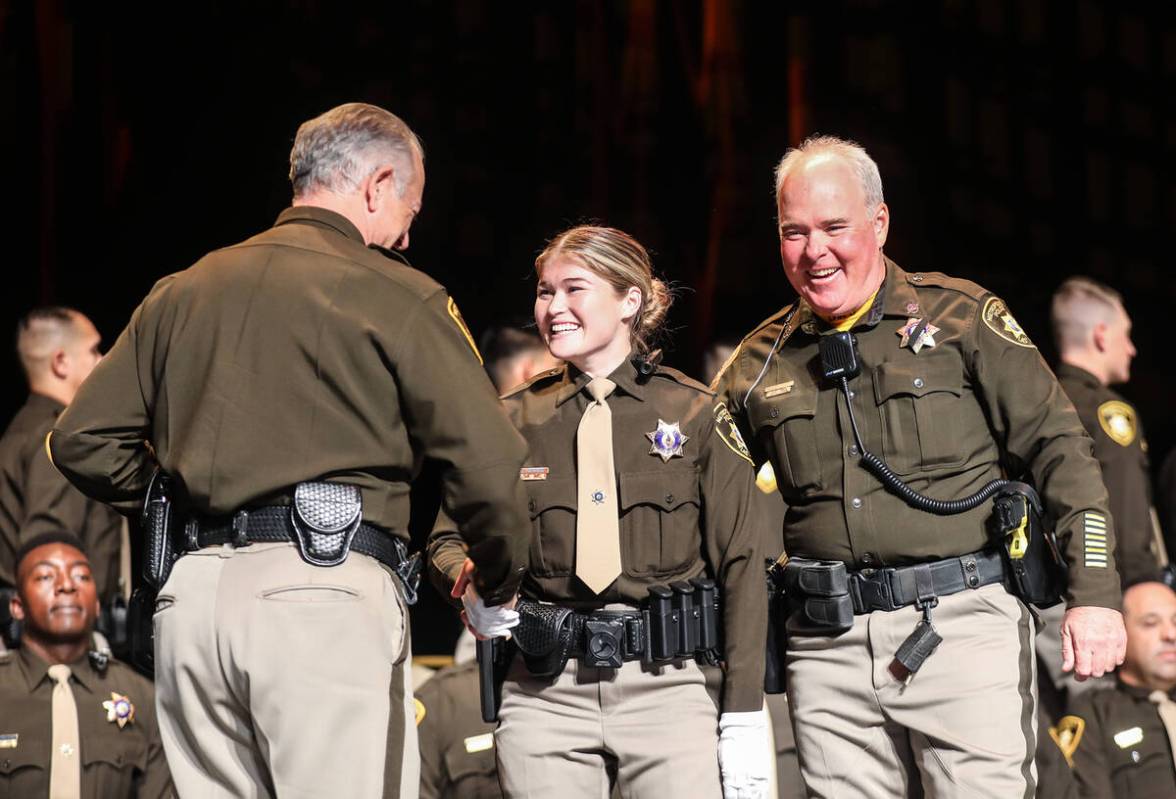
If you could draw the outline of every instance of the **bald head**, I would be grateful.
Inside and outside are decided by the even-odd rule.
[[[32,310],[18,323],[16,337],[16,350],[31,391],[52,397],[68,405],[78,388],[100,359],[100,335],[91,321],[84,315],[73,309],[62,307],[45,307]]]
[[[1123,612],[1127,635],[1126,657],[1119,675],[1127,684],[1157,690],[1169,691],[1176,686],[1176,592],[1165,584],[1157,581],[1140,583],[1128,588],[1123,594]]]

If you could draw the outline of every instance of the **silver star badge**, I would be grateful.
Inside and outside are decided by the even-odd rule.
[[[679,422],[669,423],[659,419],[656,430],[645,434],[652,444],[649,454],[658,454],[667,463],[672,457],[683,457],[683,445],[690,439],[680,429]]]

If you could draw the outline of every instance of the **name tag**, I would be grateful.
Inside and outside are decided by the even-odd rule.
[[[493,733],[484,733],[486,734],[468,737],[464,739],[465,750],[469,753],[474,753],[491,749],[494,745],[493,740]]]
[[[766,387],[763,393],[765,398],[771,398],[789,393],[793,390],[795,380],[781,383]]]
[[[0,734],[0,749],[15,749],[18,745],[19,734]]]
[[[1120,748],[1127,748],[1139,744],[1143,739],[1143,733],[1141,728],[1137,726],[1119,732],[1114,735],[1113,739]]]
[[[520,469],[520,479],[524,481],[539,481],[548,479],[549,467],[524,467]]]

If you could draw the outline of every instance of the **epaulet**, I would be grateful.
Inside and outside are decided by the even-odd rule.
[[[784,307],[760,323],[749,333],[743,338],[740,346],[769,326],[778,322],[791,312],[796,304],[795,302]]]
[[[524,382],[508,390],[500,395],[500,399],[506,399],[534,387],[538,387],[562,376],[565,366],[559,366],[554,368],[541,372]]]
[[[671,367],[659,365],[657,370],[653,376],[671,380],[683,386],[688,387],[705,394],[710,395],[714,395],[709,387],[702,383],[686,375],[680,371]]]
[[[987,296],[992,295],[990,291],[971,281],[964,279],[952,277],[939,272],[915,272],[906,274],[906,281],[916,288],[930,286],[952,290],[958,292],[978,301],[983,299]]]

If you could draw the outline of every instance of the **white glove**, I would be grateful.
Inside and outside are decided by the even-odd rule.
[[[769,743],[768,726],[768,716],[766,710],[748,712],[728,712],[720,715],[718,753],[724,799],[766,799],[769,789],[772,760]]]
[[[488,607],[477,593],[471,581],[464,591],[462,598],[467,623],[481,636],[486,638],[503,637],[510,637],[510,629],[518,625],[520,620],[518,612],[501,605]]]

